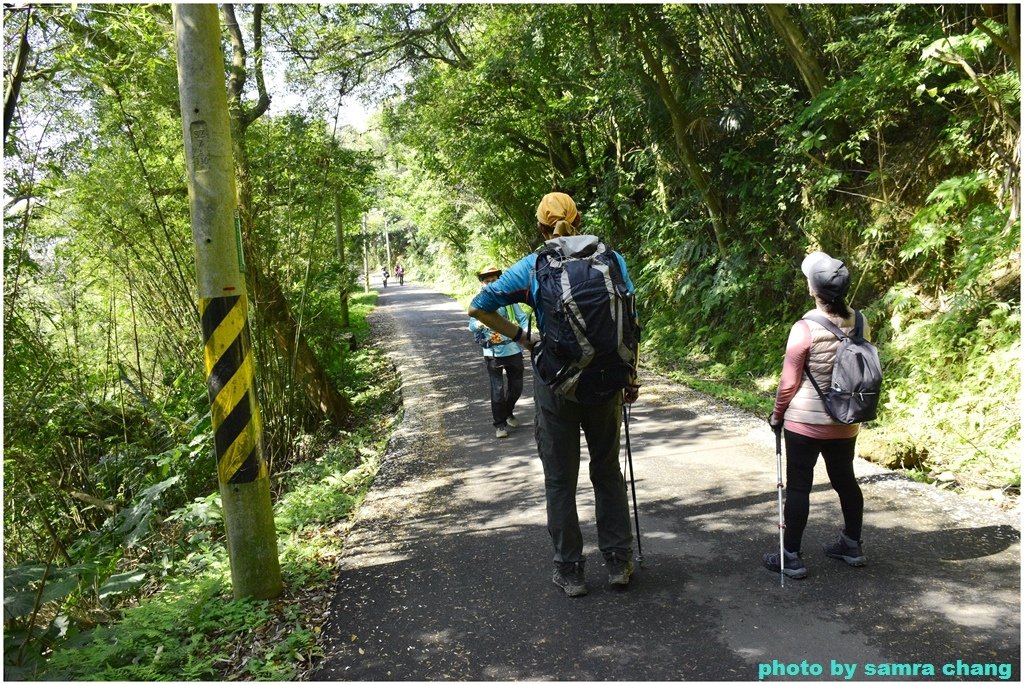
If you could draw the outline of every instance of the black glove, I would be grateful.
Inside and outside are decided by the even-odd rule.
[[[773,432],[777,435],[781,434],[783,427],[783,420],[775,418],[774,411],[768,416],[768,422]]]

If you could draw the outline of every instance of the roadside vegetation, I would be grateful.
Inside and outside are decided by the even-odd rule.
[[[377,297],[375,293],[355,297],[350,308],[358,348],[336,358],[334,365],[348,382],[357,418],[353,430],[334,434],[324,431],[297,436],[305,457],[274,477],[275,520],[285,593],[273,600],[233,599],[220,504],[213,477],[189,494],[179,480],[150,490],[147,498],[94,535],[82,538],[69,553],[86,560],[72,567],[27,563],[5,568],[5,676],[9,679],[113,681],[194,680],[299,680],[319,653],[318,638],[332,598],[338,560],[343,551],[348,524],[373,480],[393,425],[400,419],[399,379],[387,358],[369,344],[365,319]],[[339,323],[328,316],[319,333],[326,334]],[[199,445],[180,445],[168,450],[195,450]]]

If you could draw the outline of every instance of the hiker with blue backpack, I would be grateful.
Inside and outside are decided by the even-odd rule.
[[[589,474],[594,488],[599,548],[605,562],[611,586],[627,587],[633,572],[631,531],[626,486],[618,460],[623,401],[631,403],[638,397],[637,356],[639,336],[634,303],[634,289],[623,258],[595,236],[578,234],[582,219],[571,196],[558,192],[544,195],[537,209],[537,227],[546,242],[535,252],[522,258],[496,281],[484,287],[471,303],[469,315],[532,351],[537,448],[544,470],[548,530],[554,549],[554,583],[572,598],[586,594],[584,545],[575,503],[580,463],[580,430],[584,432],[590,457]],[[511,322],[496,312],[511,303],[526,303],[534,309],[539,334]]]
[[[509,437],[508,429],[519,427],[519,421],[514,415],[515,406],[522,393],[524,376],[523,347],[518,343],[486,326],[478,320],[471,317],[468,326],[482,350],[490,382],[490,392],[492,416],[496,437],[500,439]],[[510,304],[499,310],[503,317],[521,327],[528,325],[528,318],[518,304]],[[495,266],[487,266],[476,274],[483,287],[497,280],[503,272]]]
[[[867,341],[870,331],[862,313],[847,306],[846,299],[851,277],[845,263],[819,251],[807,255],[800,266],[816,306],[793,325],[788,338],[776,401],[768,422],[777,437],[784,431],[786,450],[786,477],[783,542],[783,550],[764,554],[763,565],[770,570],[798,580],[807,577],[807,569],[801,557],[801,541],[808,518],[814,467],[819,454],[823,457],[830,483],[838,495],[845,525],[834,542],[823,545],[824,555],[859,567],[867,563],[862,547],[863,497],[854,473],[853,460],[860,423],[875,417],[882,376],[876,349]],[[780,569],[780,555],[785,557]]]

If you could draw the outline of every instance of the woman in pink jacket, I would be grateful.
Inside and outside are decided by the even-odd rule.
[[[859,424],[842,424],[832,419],[807,375],[812,373],[820,388],[829,388],[836,351],[839,345],[839,339],[818,322],[802,318],[793,325],[788,339],[780,382],[773,411],[768,420],[774,431],[784,431],[787,458],[783,574],[797,580],[807,576],[807,570],[801,557],[801,541],[808,517],[814,467],[819,454],[823,457],[831,484],[839,497],[845,526],[836,541],[822,547],[826,556],[844,561],[851,566],[863,566],[866,561],[860,540],[863,515],[863,496],[854,474],[853,461]],[[856,312],[847,306],[845,298],[850,282],[850,274],[844,263],[820,251],[806,256],[801,266],[817,308],[807,314],[818,312],[848,334],[855,326]],[[763,565],[775,574],[780,572],[779,551],[764,554]],[[868,338],[869,330],[865,322],[864,338]]]

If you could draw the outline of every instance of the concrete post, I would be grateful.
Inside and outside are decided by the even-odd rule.
[[[223,58],[217,6],[212,4],[173,4],[173,14],[183,128],[205,362],[234,596],[267,599],[280,595],[282,585],[266,461],[264,456],[259,408],[256,397],[240,226],[238,215]]]

